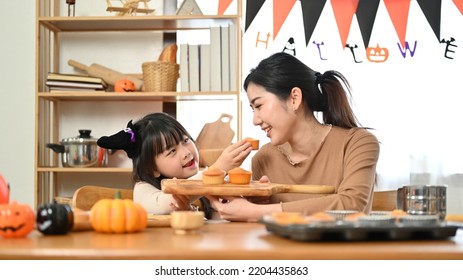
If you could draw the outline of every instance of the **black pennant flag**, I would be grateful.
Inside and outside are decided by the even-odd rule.
[[[373,27],[377,12],[379,6],[380,0],[360,0],[357,8],[356,13],[357,19],[362,36],[365,48],[368,48],[369,43]]]
[[[306,46],[309,42],[316,26],[327,0],[301,0],[301,5],[302,11],[305,36]]]
[[[262,6],[266,0],[247,0],[246,3],[246,14],[245,31],[246,31],[252,22]]]
[[[438,41],[440,41],[440,35],[441,13],[441,0],[417,0],[417,1],[427,20],[433,30],[435,35],[436,35]]]

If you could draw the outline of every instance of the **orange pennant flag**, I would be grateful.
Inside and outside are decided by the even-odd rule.
[[[289,13],[292,9],[294,5],[297,0],[274,0],[273,3],[273,38],[275,39],[280,29],[287,17]]]
[[[331,0],[332,7],[338,28],[339,33],[341,38],[342,47],[344,48],[346,44],[350,29],[353,17],[356,12],[359,0]]]
[[[218,11],[218,15],[224,15],[225,12],[230,5],[233,1],[234,0],[219,0]]]
[[[463,16],[463,0],[453,0],[453,2],[458,9]]]
[[[410,0],[384,0],[384,3],[388,12],[395,29],[400,41],[402,47],[405,47],[406,31],[410,4]]]

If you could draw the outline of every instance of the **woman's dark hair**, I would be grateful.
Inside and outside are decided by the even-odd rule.
[[[134,123],[134,128],[141,141],[138,156],[133,158],[133,172],[132,176],[134,181],[144,181],[154,186],[161,190],[160,181],[165,178],[163,176],[156,178],[153,173],[153,171],[158,169],[155,163],[156,156],[168,149],[177,145],[184,140],[185,136],[193,140],[191,136],[183,126],[173,117],[165,113],[153,113],[146,116]]]
[[[327,71],[322,74],[313,70],[294,56],[283,52],[279,52],[274,54],[260,62],[256,68],[252,69],[246,78],[243,87],[246,92],[250,83],[262,86],[267,91],[276,95],[280,100],[284,101],[288,99],[293,88],[297,87],[301,89],[305,108],[312,112],[319,111],[323,112],[323,123],[330,124],[345,128],[351,128],[360,126],[349,103],[350,91],[350,86],[346,78],[340,73],[333,70]]]

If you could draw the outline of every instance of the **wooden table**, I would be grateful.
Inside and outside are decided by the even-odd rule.
[[[72,232],[66,235],[56,236],[44,236],[37,232],[31,233],[27,238],[13,239],[0,239],[0,259],[161,259],[165,260],[180,259],[279,259],[311,259],[315,260],[350,259],[458,259],[463,260],[463,230],[459,229],[456,236],[447,240],[415,241],[382,241],[348,242],[300,242],[282,238],[266,231],[265,226],[258,223],[232,223],[224,223],[206,224],[199,233],[188,235],[176,235],[170,227],[162,227],[148,228],[143,232],[132,234],[102,234],[92,231]]]

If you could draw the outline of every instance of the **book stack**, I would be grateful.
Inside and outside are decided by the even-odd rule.
[[[235,24],[225,26],[214,26],[210,28],[210,44],[200,44],[196,45],[184,44],[180,44],[180,83],[182,92],[213,91],[236,91],[238,88],[237,82],[238,68],[238,54],[237,33]]]
[[[101,78],[97,77],[88,76],[71,74],[53,73],[48,73],[47,78],[46,84],[49,88],[50,91],[105,91],[108,87],[107,83]]]

